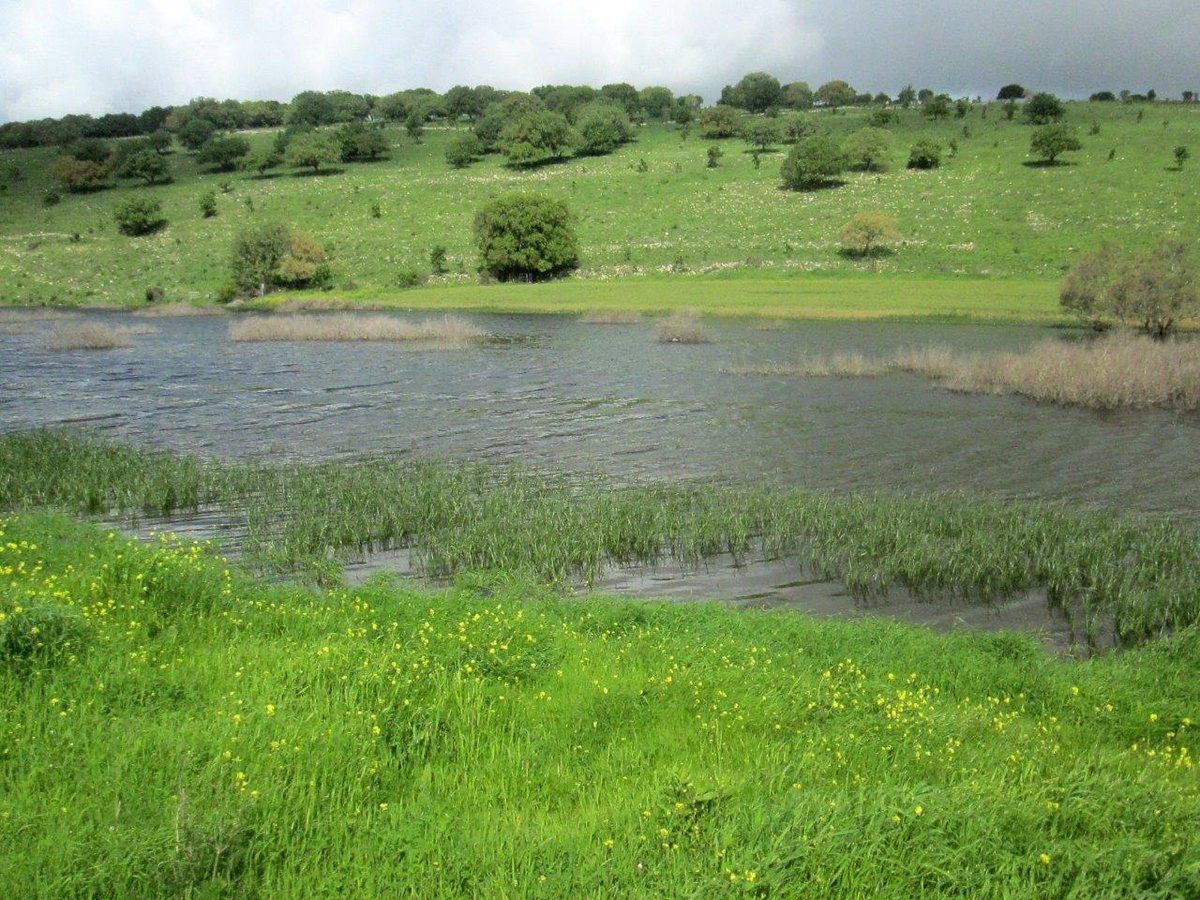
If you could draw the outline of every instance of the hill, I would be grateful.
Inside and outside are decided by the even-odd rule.
[[[389,159],[344,165],[317,177],[288,170],[268,175],[208,173],[181,149],[171,154],[174,183],[152,187],[121,185],[45,206],[54,149],[12,150],[0,154],[3,214],[0,218],[0,301],[19,304],[126,305],[142,303],[147,287],[161,286],[168,300],[211,300],[225,281],[229,248],[236,232],[250,223],[279,221],[306,232],[326,245],[336,266],[335,290],[361,299],[401,295],[404,303],[438,302],[435,291],[401,292],[402,270],[428,271],[431,248],[445,246],[449,271],[430,284],[472,284],[477,263],[470,232],[473,214],[488,197],[507,190],[535,190],[565,200],[577,218],[583,265],[571,282],[635,278],[671,282],[734,278],[789,282],[804,274],[868,277],[878,294],[879,275],[902,277],[887,291],[904,295],[910,279],[965,279],[985,296],[999,279],[1027,283],[1031,318],[1054,316],[1054,284],[1076,253],[1107,238],[1137,249],[1192,227],[1200,215],[1197,166],[1174,167],[1175,146],[1200,147],[1200,106],[1085,103],[1068,104],[1067,120],[1078,126],[1084,147],[1053,168],[1028,165],[1031,127],[994,104],[974,105],[964,118],[929,122],[917,110],[897,111],[889,162],[883,172],[851,172],[838,187],[805,193],[781,190],[779,170],[786,146],[755,157],[742,139],[712,141],[669,125],[641,126],[634,142],[605,157],[580,158],[527,171],[508,170],[495,155],[461,171],[445,164],[444,150],[460,129],[431,127],[419,143],[392,129]],[[871,273],[866,263],[839,255],[838,232],[854,213],[878,209],[893,217],[907,241]],[[147,237],[121,236],[112,219],[113,206],[132,194],[160,199],[168,225]],[[932,172],[905,169],[909,147],[920,138],[957,143],[957,153]],[[870,109],[807,112],[838,138],[864,126]],[[215,190],[218,215],[204,219],[199,198]],[[706,167],[706,149],[717,142],[724,150],[718,168]],[[272,140],[273,131],[247,133],[255,146]],[[487,291],[481,292],[461,305],[488,306]]]

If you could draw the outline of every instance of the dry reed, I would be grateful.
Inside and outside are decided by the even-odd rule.
[[[201,306],[184,302],[177,302],[150,306],[133,311],[132,315],[136,317],[155,318],[185,317],[215,315],[223,313],[220,308],[212,306]]]
[[[47,348],[56,351],[81,350],[97,350],[121,348],[133,346],[129,330],[93,322],[56,325],[48,337]]]
[[[594,310],[585,312],[580,316],[579,321],[584,324],[613,325],[626,325],[638,323],[641,319],[640,313],[634,310],[615,310]]]
[[[250,318],[231,324],[229,330],[230,340],[246,342],[275,341],[327,341],[331,342],[384,341],[404,343],[420,349],[453,349],[465,347],[486,337],[486,332],[460,318],[451,316],[414,323],[382,315],[367,316],[348,314],[331,315],[292,315]]]
[[[0,324],[16,324],[33,323],[50,320],[60,320],[78,317],[77,313],[53,309],[0,308]]]
[[[686,310],[676,310],[659,324],[658,333],[658,343],[695,344],[710,343],[712,339],[708,332],[700,323],[694,312]]]

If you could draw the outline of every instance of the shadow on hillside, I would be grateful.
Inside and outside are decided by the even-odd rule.
[[[1022,165],[1028,168],[1050,168],[1071,167],[1078,166],[1077,162],[1062,160],[1030,160],[1022,163]]]
[[[318,177],[343,174],[346,169],[337,167],[329,167],[318,170],[305,170],[293,173],[291,177],[297,178]]]
[[[817,183],[805,185],[797,188],[793,188],[786,185],[781,185],[779,190],[790,193],[803,193],[836,189],[844,186],[847,182],[841,179],[832,179]]]

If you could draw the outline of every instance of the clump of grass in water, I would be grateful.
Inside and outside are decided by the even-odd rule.
[[[221,308],[214,306],[204,306],[183,302],[172,303],[150,306],[134,310],[131,314],[136,317],[157,318],[192,317],[198,316],[219,315],[224,312]]]
[[[688,310],[676,310],[660,323],[658,329],[658,343],[697,344],[710,343],[712,339],[708,332],[699,321],[695,313]]]
[[[59,324],[54,327],[47,339],[47,348],[56,351],[85,350],[100,350],[132,347],[131,335],[147,332],[130,327],[116,327],[93,322],[75,324]]]
[[[591,582],[612,564],[651,564],[671,558],[696,567],[715,557],[786,559],[824,579],[843,581],[854,598],[866,603],[898,587],[929,600],[992,603],[1034,590],[1044,590],[1051,606],[1062,611],[1090,646],[1099,644],[1109,630],[1128,644],[1200,623],[1200,535],[1165,521],[1147,523],[1105,513],[1073,512],[1049,503],[992,500],[960,494],[835,496],[800,490],[764,490],[670,485],[617,487],[603,480],[571,481],[508,468],[378,459],[347,463],[221,464],[101,442],[70,432],[42,432],[0,435],[0,509],[47,505],[87,511],[164,514],[216,503],[246,523],[245,550],[266,567],[287,571],[342,555],[411,547],[418,565],[429,574],[444,575],[473,570],[520,572],[543,583]]]
[[[26,323],[77,318],[77,313],[54,309],[27,309],[23,308],[11,309],[0,308],[0,323],[7,324]]]
[[[626,325],[635,324],[641,321],[641,315],[638,311],[614,309],[606,310],[601,309],[585,312],[580,316],[579,321],[584,324],[613,325]]]
[[[383,315],[338,314],[334,315],[305,315],[259,316],[232,323],[229,328],[230,340],[244,342],[269,341],[329,341],[333,342],[378,341],[405,343],[427,349],[455,349],[468,346],[485,338],[486,332],[461,318],[450,316],[413,323]]]

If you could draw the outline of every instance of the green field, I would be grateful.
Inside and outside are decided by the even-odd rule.
[[[5,896],[237,897],[390,896],[532,897],[1195,896],[1200,889],[1198,770],[1193,766],[1200,637],[1194,628],[1136,651],[1082,663],[1056,660],[1017,635],[944,636],[885,622],[833,623],[791,614],[560,597],[514,577],[467,577],[450,590],[424,594],[379,580],[360,589],[319,592],[255,582],[201,547],[166,538],[148,546],[55,515],[0,518],[0,891]]]
[[[1200,110],[1191,105],[1072,104],[1068,105],[1068,120],[1079,127],[1085,148],[1052,168],[1027,166],[1031,125],[1005,119],[999,104],[974,107],[965,119],[931,123],[907,110],[894,130],[892,162],[883,173],[850,173],[840,187],[801,194],[778,188],[783,148],[764,155],[757,170],[744,141],[727,139],[719,169],[705,168],[707,140],[662,124],[638,128],[636,141],[607,157],[579,159],[526,172],[508,170],[493,156],[465,170],[450,169],[442,155],[455,130],[431,128],[419,145],[396,131],[390,160],[341,166],[335,175],[204,174],[184,151],[172,154],[176,183],[148,188],[129,184],[43,206],[52,149],[1,153],[0,302],[23,304],[141,304],[147,287],[162,286],[168,300],[210,301],[225,279],[231,237],[247,223],[279,221],[308,232],[326,244],[336,265],[335,295],[411,306],[527,310],[626,305],[648,310],[684,305],[703,311],[791,316],[975,318],[1010,321],[1054,321],[1057,280],[1076,254],[1106,238],[1140,249],[1169,233],[1190,234],[1200,214],[1200,165],[1175,171],[1171,149],[1184,144],[1200,150]],[[578,219],[583,268],[566,282],[535,288],[476,288],[471,226],[474,213],[489,196],[512,189],[536,190],[565,200]],[[878,209],[892,215],[908,241],[874,271],[867,263],[838,255],[837,233],[851,215]],[[119,235],[112,220],[113,205],[134,192],[160,197],[169,226],[154,235],[132,239]],[[910,144],[924,136],[957,140],[960,152],[935,172],[918,172],[903,168]],[[397,279],[405,267],[427,272],[429,250],[446,246],[450,271],[425,289],[401,291]],[[838,136],[863,126],[867,111],[809,113]],[[208,190],[217,190],[218,216],[204,220],[198,200]]]

